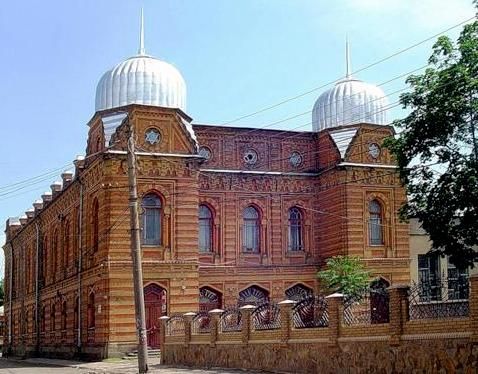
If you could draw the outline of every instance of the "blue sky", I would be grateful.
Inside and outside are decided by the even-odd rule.
[[[0,106],[2,114],[3,139],[0,155],[0,244],[4,242],[4,223],[7,217],[21,215],[57,177],[26,186],[22,189],[4,188],[10,184],[57,169],[58,177],[63,167],[85,151],[87,130],[86,123],[94,113],[95,86],[102,73],[122,60],[135,54],[138,48],[139,8],[145,6],[146,52],[171,63],[182,72],[188,87],[187,113],[198,123],[222,124],[325,84],[344,75],[344,40],[347,33],[351,44],[352,70],[356,70],[413,44],[473,16],[475,11],[470,0],[339,0],[335,1],[311,0],[181,0],[75,0],[25,1],[5,1],[0,8]],[[358,74],[358,78],[374,83],[380,83],[425,65],[433,42],[429,42]],[[263,113],[238,121],[233,125],[262,126],[310,110],[322,89]],[[306,115],[274,126],[280,128],[310,130],[310,116]],[[387,94],[405,87],[404,78],[382,86]],[[404,113],[397,108],[388,113],[390,121]],[[390,103],[399,98],[397,94],[389,96]],[[456,37],[459,28],[447,34]]]

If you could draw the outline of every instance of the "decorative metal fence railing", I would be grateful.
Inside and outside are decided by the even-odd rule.
[[[185,318],[181,315],[174,315],[170,317],[170,318],[166,323],[166,330],[165,332],[166,336],[181,336],[185,334]]]
[[[242,314],[238,306],[234,307],[230,307],[225,309],[225,311],[221,314],[219,322],[219,330],[222,332],[232,332],[241,331],[242,327]]]
[[[380,324],[389,322],[389,294],[387,289],[383,288],[368,288],[361,293],[352,297],[344,297],[344,322],[346,325],[369,324]]]
[[[207,312],[200,312],[196,314],[192,320],[191,325],[191,332],[194,336],[195,335],[206,333],[209,333],[211,330],[211,318]]]
[[[264,330],[277,329],[281,327],[280,309],[276,304],[270,303],[264,303],[256,308],[252,313],[252,327],[256,330]]]
[[[409,290],[409,320],[448,318],[465,317],[469,315],[469,285],[467,277],[454,279],[438,278],[431,279],[413,284]]]
[[[296,328],[327,327],[328,325],[329,318],[326,299],[322,296],[310,296],[301,300],[293,307],[292,316],[293,326]]]

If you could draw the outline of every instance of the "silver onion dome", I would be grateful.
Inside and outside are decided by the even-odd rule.
[[[315,103],[312,113],[312,126],[314,131],[319,131],[330,128],[349,125],[364,123],[384,125],[387,124],[386,113],[388,105],[388,101],[382,89],[377,86],[359,80],[352,77],[351,72],[350,54],[349,47],[348,38],[346,38],[345,52],[346,62],[346,74],[345,79],[337,82],[335,86],[321,94]]]
[[[176,68],[165,62],[155,58],[145,55],[139,55],[128,59],[120,63],[104,74],[97,85],[95,109],[96,111],[118,107],[130,104],[140,104],[174,108],[178,108],[185,111],[186,103],[186,85],[184,79]]]
[[[102,76],[97,86],[96,92],[95,109],[97,111],[118,107],[130,104],[138,104],[174,108],[178,108],[185,111],[186,105],[186,84],[181,74],[174,66],[156,58],[146,55],[144,45],[144,29],[143,12],[141,11],[140,43],[138,54],[118,64]]]
[[[315,104],[312,113],[312,123],[314,131],[319,131],[330,128],[361,123],[367,123],[384,125],[387,123],[386,114],[388,101],[382,89],[374,85],[349,77],[339,82],[333,87],[320,95]]]

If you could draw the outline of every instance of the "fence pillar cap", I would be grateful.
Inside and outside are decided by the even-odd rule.
[[[222,309],[213,309],[207,312],[210,314],[220,314],[224,313],[224,310]]]
[[[168,320],[171,318],[167,316],[161,316],[160,318],[159,316],[159,320]]]
[[[249,305],[245,305],[239,308],[241,310],[252,310],[256,309],[256,306],[248,304]]]
[[[186,312],[188,313],[184,313],[183,316],[188,317],[193,317],[197,314],[193,312]]]
[[[334,293],[325,297],[326,299],[331,298],[343,298],[344,296],[344,294],[340,293]]]
[[[278,305],[291,305],[296,304],[296,301],[287,299],[288,300],[284,300],[278,303]]]
[[[387,288],[388,290],[397,289],[406,289],[410,288],[410,285],[408,284],[401,283],[403,284],[396,284],[392,285]]]

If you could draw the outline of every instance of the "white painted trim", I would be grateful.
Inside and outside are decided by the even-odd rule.
[[[337,165],[338,166],[349,166],[358,167],[377,168],[396,169],[399,167],[395,165],[373,164],[354,163],[352,162],[342,162]]]
[[[317,176],[320,174],[318,173],[311,173],[289,172],[281,172],[271,171],[249,170],[242,170],[222,169],[200,169],[201,172],[224,173],[250,174],[259,175],[274,175],[281,176],[279,175],[298,176]]]

